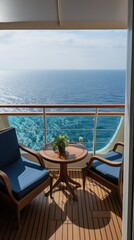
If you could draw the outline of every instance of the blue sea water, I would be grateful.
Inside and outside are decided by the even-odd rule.
[[[0,100],[1,104],[55,104],[65,103],[72,104],[72,103],[81,104],[87,103],[92,104],[101,104],[124,103],[125,99],[125,70],[37,70],[39,71],[32,70],[30,71],[0,71],[0,96],[1,96]],[[91,150],[93,145],[93,130],[94,118],[92,117],[81,116],[69,117],[57,117],[47,117],[47,142],[52,141],[52,137],[64,131],[69,137],[70,141],[78,141],[79,136],[83,137],[85,145]],[[18,136],[20,141],[27,146],[32,147],[38,150],[44,143],[44,128],[43,117],[31,116],[33,117],[23,117],[25,116],[16,117],[10,116],[9,118],[10,125],[16,127]],[[120,121],[120,117],[99,117],[97,124],[97,150],[105,146],[114,134]],[[70,111],[70,109],[62,109],[65,111]],[[51,109],[51,111],[56,111],[56,109]],[[83,110],[87,112],[87,109]]]

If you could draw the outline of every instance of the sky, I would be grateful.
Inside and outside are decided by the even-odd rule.
[[[0,70],[12,70],[45,69],[126,69],[127,40],[127,30],[0,30]]]

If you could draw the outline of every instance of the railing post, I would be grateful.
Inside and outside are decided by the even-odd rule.
[[[96,131],[97,125],[98,111],[100,109],[96,108],[96,114],[94,120],[94,129],[93,142],[93,155],[97,154],[96,153]]]
[[[43,112],[44,124],[44,143],[46,146],[47,140],[47,135],[46,132],[47,134],[46,125],[46,112],[45,108],[43,108]]]

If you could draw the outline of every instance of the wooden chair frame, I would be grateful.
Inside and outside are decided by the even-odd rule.
[[[88,164],[85,168],[82,169],[83,177],[83,188],[85,191],[85,181],[87,176],[89,176],[94,179],[100,183],[113,191],[114,191],[118,194],[120,202],[122,203],[123,189],[123,161],[121,162],[113,162],[109,160],[104,158],[97,155],[93,155],[95,156],[92,156]],[[118,183],[117,185],[111,182],[98,174],[97,173],[92,171],[91,168],[94,160],[97,160],[110,166],[115,167],[120,167],[120,171],[119,176]],[[112,150],[116,152],[119,146],[124,147],[124,143],[122,142],[117,142],[114,146]]]
[[[38,186],[32,190],[21,199],[17,201],[12,192],[12,191],[9,178],[8,177],[6,173],[0,170],[0,177],[3,181],[5,186],[6,192],[5,194],[3,191],[0,191],[0,199],[1,199],[9,203],[15,208],[17,217],[17,225],[19,228],[20,224],[20,211],[34,198],[46,188],[49,186],[50,186],[50,196],[52,199],[52,177],[49,173],[49,178],[42,183]],[[34,150],[28,148],[19,144],[19,147],[26,152],[36,157],[36,158],[39,162],[41,166],[45,168],[45,165],[43,159],[39,153]]]

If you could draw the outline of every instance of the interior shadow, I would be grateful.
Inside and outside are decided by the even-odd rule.
[[[106,198],[101,199],[93,192],[84,191],[80,189],[81,190],[77,190],[78,200],[79,201],[74,201],[74,202],[70,207],[70,200],[68,199],[65,205],[64,210],[65,213],[70,221],[74,224],[82,228],[87,229],[97,229],[102,228],[109,224],[111,217],[111,215],[112,207],[107,207],[107,202],[109,197],[107,194]],[[69,211],[67,210],[70,208],[71,208]]]
[[[44,197],[44,193],[42,193],[39,195],[28,204],[21,212],[21,221],[19,229],[16,228],[16,217],[14,209],[10,207],[6,204],[2,202],[0,202],[0,239],[9,239],[9,235],[12,239],[22,239],[29,240],[29,236],[31,236],[30,240],[31,239],[35,239],[35,235],[36,235],[36,239],[43,239],[48,240],[53,236],[55,236],[56,231],[61,227],[64,222],[66,218],[66,215],[64,218],[64,212],[57,202],[53,200],[48,201],[48,198]]]
[[[43,239],[49,240],[51,238],[55,238],[55,235],[59,228],[62,227],[62,223],[63,225],[66,219],[66,215],[65,217],[64,212],[62,209],[61,205],[57,205],[59,204],[54,200],[49,204],[49,213],[47,225],[47,230],[46,237]]]

